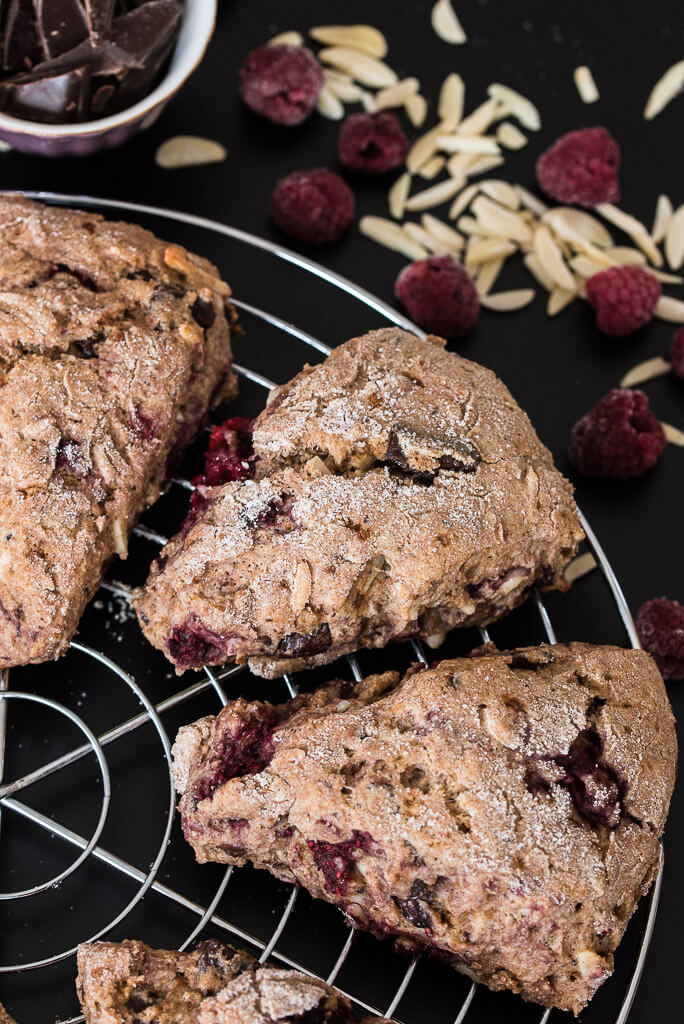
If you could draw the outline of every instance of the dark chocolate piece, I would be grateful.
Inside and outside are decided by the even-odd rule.
[[[35,64],[42,60],[43,55],[37,30],[32,0],[10,0],[5,27],[3,50],[3,68],[8,71],[30,70]]]
[[[87,66],[49,75],[32,72],[16,76],[10,80],[0,83],[0,109],[9,114],[29,120],[39,120],[46,123],[70,123],[83,120],[87,113],[87,99],[89,94],[90,70]]]
[[[75,46],[87,36],[88,28],[84,10],[79,0],[33,0],[37,32],[45,59],[52,58]]]
[[[109,33],[114,15],[114,9],[116,4],[116,0],[84,0],[86,17],[87,19],[90,38],[94,44],[106,37]]]

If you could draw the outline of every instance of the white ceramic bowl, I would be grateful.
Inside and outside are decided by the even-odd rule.
[[[132,106],[116,114],[93,121],[73,124],[44,124],[15,117],[0,112],[0,138],[18,150],[29,153],[50,156],[88,155],[96,151],[117,146],[139,132],[149,127],[157,118],[167,103],[201,62],[215,25],[217,0],[184,0],[184,9],[179,37],[166,74],[153,91]]]

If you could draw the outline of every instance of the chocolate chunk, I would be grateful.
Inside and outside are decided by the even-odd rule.
[[[549,649],[530,649],[528,650],[514,652],[511,659],[510,667],[516,669],[527,669],[536,670],[554,663],[554,655]]]
[[[77,45],[88,35],[88,28],[84,10],[79,0],[33,0],[37,32],[45,59],[50,59]]]
[[[50,74],[29,72],[0,83],[0,110],[21,118],[49,123],[70,123],[85,119],[87,115],[87,101],[89,90],[90,70],[87,66]]]
[[[481,461],[480,453],[470,441],[458,438],[434,438],[420,435],[404,428],[397,427],[392,429],[389,435],[385,459],[386,464],[395,472],[410,477],[418,483],[431,484],[440,471],[474,472]]]
[[[327,651],[331,647],[332,639],[328,623],[322,623],[309,634],[293,633],[287,635],[280,642],[276,651],[277,655],[288,657],[306,657]]]
[[[116,0],[84,0],[86,17],[91,40],[94,44],[106,37],[110,30],[112,22]]]
[[[196,322],[204,329],[210,328],[214,322],[215,318],[215,310],[212,302],[200,296],[199,295],[195,302],[191,308],[191,313]]]
[[[29,70],[36,64],[43,59],[43,54],[36,25],[32,0],[11,0],[7,14],[5,26],[3,50],[3,68],[8,71],[21,70]]]

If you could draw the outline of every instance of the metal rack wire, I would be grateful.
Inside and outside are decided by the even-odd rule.
[[[80,715],[62,703],[24,690],[11,690],[9,669],[0,673],[0,827],[3,815],[15,815],[63,842],[76,853],[73,860],[63,871],[29,888],[0,892],[0,911],[3,901],[28,899],[63,881],[91,859],[133,882],[137,888],[126,906],[94,934],[80,936],[80,942],[106,936],[136,909],[148,892],[153,892],[197,918],[181,948],[189,946],[209,924],[228,938],[258,949],[261,962],[268,960],[320,976],[306,964],[288,955],[278,946],[298,902],[298,889],[293,886],[268,939],[262,939],[220,913],[222,900],[235,869],[227,868],[210,902],[200,903],[158,879],[168,849],[173,823],[175,797],[170,775],[170,747],[162,716],[201,694],[212,692],[220,705],[226,704],[225,684],[248,671],[246,666],[231,666],[217,673],[206,668],[203,677],[154,705],[128,672],[96,647],[80,642],[72,643],[73,656],[94,660],[135,698],[142,710],[97,737]],[[100,841],[112,795],[106,748],[151,723],[169,770],[168,804],[158,850],[146,872],[101,845]],[[54,203],[143,215],[185,224],[219,234],[283,260],[339,289],[393,323],[422,334],[417,328],[389,306],[359,286],[308,259],[281,246],[205,218],[140,204],[50,193],[30,193],[30,197]],[[85,742],[10,783],[2,784],[8,715],[14,702],[31,702],[68,719],[84,736]],[[20,799],[24,789],[94,755],[101,774],[101,802],[98,820],[89,838],[43,814]],[[649,897],[635,963],[614,1018],[616,1024],[625,1024],[636,992],[654,925],[662,877],[662,866]],[[605,579],[629,643],[638,648],[638,638],[620,586],[589,524],[581,517],[588,544]],[[241,299],[234,300],[245,321],[254,318],[295,338],[324,355],[331,349],[302,328]],[[401,1003],[413,979],[419,959],[413,957],[385,1007],[375,1006],[355,991],[345,992],[359,1010],[400,1020]],[[46,957],[0,965],[0,975],[37,971],[73,957],[76,947],[70,946]],[[334,985],[346,965],[357,933],[351,926],[325,981]],[[478,987],[474,981],[454,1008],[453,1024],[462,1024],[471,1011]],[[536,590],[532,600],[548,643],[557,642],[549,613]],[[248,366],[235,365],[236,372],[258,386],[269,390],[276,384]],[[159,546],[165,543],[167,537],[141,523],[133,531],[140,539]],[[102,588],[119,597],[128,598],[129,587],[113,579],[106,579]],[[546,1024],[551,1011],[529,1007],[528,1018]],[[362,677],[356,656],[347,657],[348,669],[356,680]],[[296,681],[286,675],[282,681],[287,697],[296,694]],[[412,642],[412,656],[423,662],[428,661],[420,642]],[[176,477],[173,486],[192,490],[188,480]],[[76,1024],[84,1018],[74,1015],[60,1024]],[[489,640],[488,630],[480,629],[481,641]],[[55,1019],[49,1012],[43,1019]]]

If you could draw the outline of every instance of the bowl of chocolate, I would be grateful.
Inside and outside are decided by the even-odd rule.
[[[20,151],[49,156],[85,155],[117,145],[150,126],[200,62],[214,29],[217,0],[2,0],[0,7],[0,138]]]

